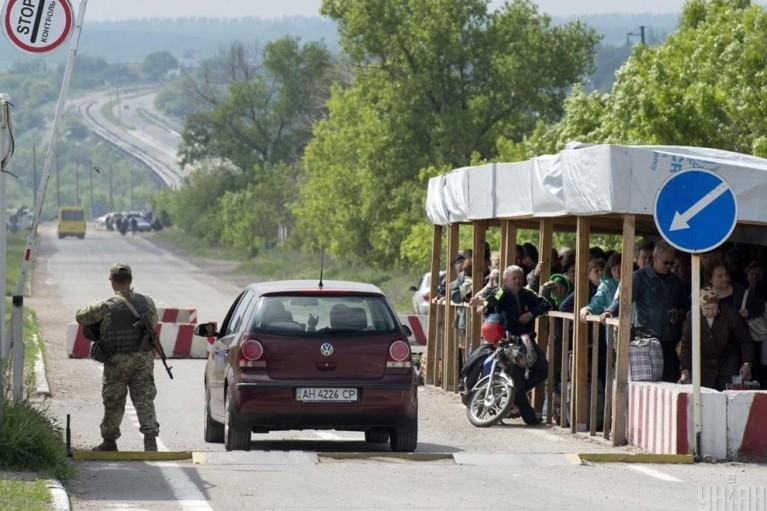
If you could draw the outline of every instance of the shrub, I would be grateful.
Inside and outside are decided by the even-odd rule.
[[[68,458],[62,436],[62,429],[43,406],[24,400],[16,404],[7,400],[3,402],[2,419],[0,426],[0,470],[34,471],[63,481],[69,479],[73,475],[74,469]]]

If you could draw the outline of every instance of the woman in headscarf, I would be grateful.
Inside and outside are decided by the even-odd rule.
[[[713,287],[704,287],[700,292],[701,321],[699,326],[701,350],[701,385],[719,390],[725,390],[726,384],[731,382],[734,375],[740,375],[745,380],[751,380],[751,371],[754,355],[754,347],[745,323],[734,308],[726,304],[720,304],[717,290]],[[680,358],[681,374],[680,383],[690,383],[692,367],[692,312],[688,312],[684,326],[681,342]]]

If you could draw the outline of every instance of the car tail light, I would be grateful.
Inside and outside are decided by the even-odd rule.
[[[263,346],[260,342],[245,335],[241,339],[239,347],[239,367],[266,367],[266,361],[264,357],[264,350]]]
[[[410,349],[409,345],[406,341],[398,340],[390,345],[387,361],[387,368],[404,367],[411,367]]]
[[[425,301],[429,301],[430,297],[430,292],[426,292],[422,294],[422,299]]]

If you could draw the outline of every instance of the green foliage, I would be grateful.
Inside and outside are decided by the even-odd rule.
[[[256,183],[251,183],[245,190],[228,191],[217,201],[216,206],[220,213],[220,218],[224,225],[220,241],[233,247],[246,248],[256,248],[263,244],[274,244],[277,240],[278,229],[292,227],[293,219],[283,205],[296,199],[298,188],[298,178],[300,174],[300,165],[271,165],[263,170],[262,179]]]
[[[0,470],[33,471],[63,480],[69,479],[73,474],[73,467],[68,460],[61,436],[61,429],[47,409],[24,400],[19,403],[13,404],[7,401],[3,402],[2,422],[0,426]]]
[[[47,482],[43,480],[30,481],[18,479],[0,479],[0,509],[7,511],[49,511],[51,508],[50,502],[51,498],[50,492],[47,487]]]
[[[305,153],[306,182],[293,209],[303,247],[325,246],[332,254],[378,265],[404,264],[403,256],[426,252],[431,244],[414,225],[424,221],[425,176],[418,171],[433,166],[452,168],[469,164],[474,154],[488,161],[495,157],[498,136],[518,140],[533,128],[535,119],[558,119],[567,89],[591,69],[596,33],[576,22],[552,27],[548,17],[539,15],[533,4],[520,0],[489,13],[486,0],[452,0],[438,3],[366,0],[353,2],[325,0],[321,11],[338,23],[342,47],[350,60],[351,88],[336,87],[328,104],[329,117],[315,125],[314,136]]]
[[[212,242],[220,242],[222,225],[218,219],[218,200],[230,190],[235,190],[248,185],[243,174],[229,166],[222,165],[216,166],[210,165],[200,167],[190,174],[179,189],[172,193],[164,193],[162,197],[170,199],[165,203],[165,208],[173,220],[174,225],[184,230],[192,236]]]
[[[314,42],[300,45],[297,39],[285,38],[265,45],[259,69],[247,49],[240,44],[233,44],[228,54],[222,55],[219,61],[206,63],[199,74],[200,78],[188,84],[188,89],[196,99],[207,104],[211,108],[193,113],[187,117],[179,151],[183,164],[194,164],[213,159],[230,161],[241,170],[245,171],[279,163],[296,163],[310,137],[312,122],[321,117],[334,75],[332,58],[322,44]],[[230,75],[216,78],[216,68],[228,70]],[[225,95],[218,92],[225,85]],[[229,80],[226,84],[219,83],[222,79]]]
[[[540,124],[533,135],[521,143],[505,140],[498,142],[504,153],[525,156],[559,151],[570,140],[599,143],[679,145],[709,147],[764,156],[767,127],[763,121],[767,113],[767,73],[763,67],[764,49],[767,45],[767,11],[759,5],[753,5],[747,0],[694,0],[687,3],[682,14],[679,31],[668,38],[663,45],[653,48],[636,46],[628,62],[621,68],[611,92],[606,95],[593,94],[588,96],[576,87],[565,105],[565,116],[558,124]]]
[[[151,80],[158,80],[162,78],[170,71],[178,68],[178,61],[170,52],[164,51],[156,51],[147,55],[142,62],[142,72]]]

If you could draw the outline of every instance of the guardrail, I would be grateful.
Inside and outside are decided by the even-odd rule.
[[[174,167],[146,152],[143,148],[116,135],[101,124],[93,115],[90,110],[96,103],[95,101],[80,104],[79,113],[95,134],[116,147],[127,155],[137,160],[149,168],[161,183],[171,188],[178,188],[183,180],[182,172],[179,167]]]

